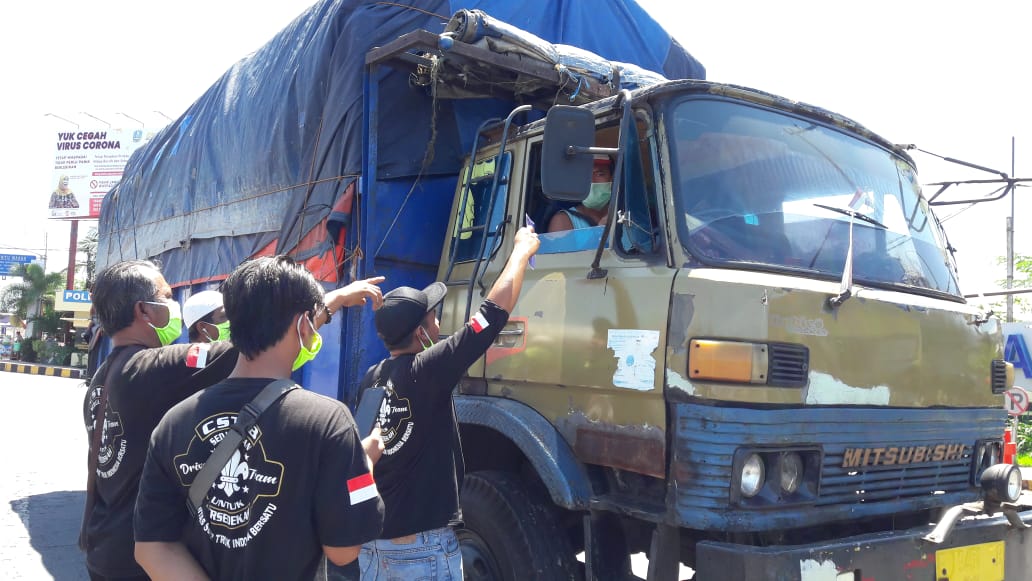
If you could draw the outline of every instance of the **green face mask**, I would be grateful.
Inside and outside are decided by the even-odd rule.
[[[152,324],[148,323],[155,331],[161,345],[166,346],[171,344],[182,334],[182,321],[180,307],[177,301],[171,300],[167,302],[145,301],[148,304],[163,306],[168,309],[169,313],[167,324],[160,328],[156,327]]]
[[[226,321],[218,324],[213,323],[209,323],[218,329],[218,333],[216,338],[212,338],[204,328],[201,328],[201,332],[208,338],[209,342],[215,342],[226,341],[230,339],[230,321]]]
[[[299,317],[298,322],[297,329],[300,346],[299,352],[292,366],[292,371],[295,371],[313,359],[320,352],[322,345],[322,339],[320,334],[316,331],[307,317],[303,317]],[[302,318],[313,328],[313,343],[311,347],[306,347],[300,333],[300,323]]]
[[[597,183],[592,183],[590,187],[589,193],[581,203],[586,207],[595,210],[602,208],[610,201],[612,186],[612,182],[599,182]]]

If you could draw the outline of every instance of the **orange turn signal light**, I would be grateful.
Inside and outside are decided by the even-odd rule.
[[[766,383],[768,371],[768,352],[767,345],[747,342],[715,340],[693,339],[690,343],[688,366],[689,377],[693,379],[723,381],[743,383]]]

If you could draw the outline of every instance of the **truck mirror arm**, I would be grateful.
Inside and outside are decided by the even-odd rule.
[[[617,203],[610,203],[608,217],[590,269],[587,275],[588,280],[603,278],[607,276],[609,270],[600,268],[601,257],[607,240],[610,234],[616,213]],[[634,123],[631,99],[631,92],[627,89],[622,89],[619,94],[617,105],[622,107],[623,111],[618,139],[617,143],[622,145],[622,141],[628,130],[628,123]],[[613,191],[610,199],[619,200],[622,192],[624,154],[620,146],[616,150],[616,162],[613,174]],[[614,148],[581,148],[590,150],[597,149],[607,151]]]

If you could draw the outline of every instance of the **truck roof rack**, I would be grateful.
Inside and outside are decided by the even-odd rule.
[[[415,30],[367,53],[365,62],[367,67],[384,66],[410,71],[412,84],[433,88],[438,98],[499,98],[546,109],[557,103],[576,105],[587,103],[614,95],[620,86],[619,70],[614,66],[610,83],[586,82],[577,74],[548,62],[517,53],[500,53],[478,45],[464,43],[449,36],[436,34],[426,30]]]

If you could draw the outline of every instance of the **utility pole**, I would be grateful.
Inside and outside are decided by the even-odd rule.
[[[1012,188],[1010,194],[1010,214],[1006,221],[1007,249],[1007,290],[1012,290],[1014,281],[1014,266],[1015,262],[1014,249],[1014,229],[1015,207],[1015,188]],[[1007,294],[1006,317],[1007,322],[1014,322],[1013,312],[1014,300],[1013,294]],[[1015,137],[1012,135],[1012,167],[1011,176],[1015,176]]]
[[[66,278],[67,284],[66,289],[75,289],[74,285],[76,262],[77,242],[78,220],[71,220],[68,267]]]

